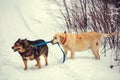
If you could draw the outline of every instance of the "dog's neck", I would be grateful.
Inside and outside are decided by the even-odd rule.
[[[65,38],[64,37],[61,43],[64,44],[65,44],[65,43],[67,39]]]

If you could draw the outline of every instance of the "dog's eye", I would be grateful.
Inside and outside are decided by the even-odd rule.
[[[17,43],[15,43],[15,46],[19,46],[19,44]]]
[[[57,39],[57,37],[54,37],[54,39]]]

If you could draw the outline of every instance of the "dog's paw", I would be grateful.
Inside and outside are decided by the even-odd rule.
[[[35,66],[38,66],[38,64],[35,64]]]
[[[94,57],[98,60],[100,60],[100,57]]]
[[[74,58],[75,57],[71,57],[69,58],[73,60]]]
[[[47,66],[48,66],[48,62],[47,64],[44,65]]]
[[[43,67],[39,66],[38,65],[38,69],[41,69]]]
[[[27,70],[27,68],[24,68],[24,70]]]

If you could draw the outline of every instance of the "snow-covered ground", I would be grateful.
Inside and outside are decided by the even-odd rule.
[[[90,50],[81,52],[76,52],[75,59],[73,60],[69,59],[69,54],[66,61],[63,65],[62,62],[62,54],[58,46],[54,45],[48,44],[49,48],[49,54],[48,58],[49,64],[48,66],[44,66],[44,61],[43,57],[41,57],[42,69],[38,69],[33,65],[35,65],[35,61],[29,61],[28,64],[28,70],[26,71],[23,70],[24,66],[21,58],[17,52],[13,52],[11,48],[15,41],[19,38],[27,38],[31,40],[40,39],[45,39],[46,41],[51,40],[54,33],[59,32],[61,31],[59,27],[54,19],[51,15],[50,11],[47,9],[51,8],[52,12],[55,10],[55,13],[59,13],[59,10],[56,9],[58,7],[53,4],[49,3],[50,0],[0,0],[0,80],[120,80],[120,73],[115,69],[111,69],[109,68],[110,64],[110,60],[109,56],[107,57],[103,57],[105,56],[101,55],[101,60],[99,61],[94,59],[94,57],[91,51]]]

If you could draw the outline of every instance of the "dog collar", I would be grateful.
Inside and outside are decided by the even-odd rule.
[[[65,44],[65,43],[67,39],[65,37],[61,43],[64,44]]]

